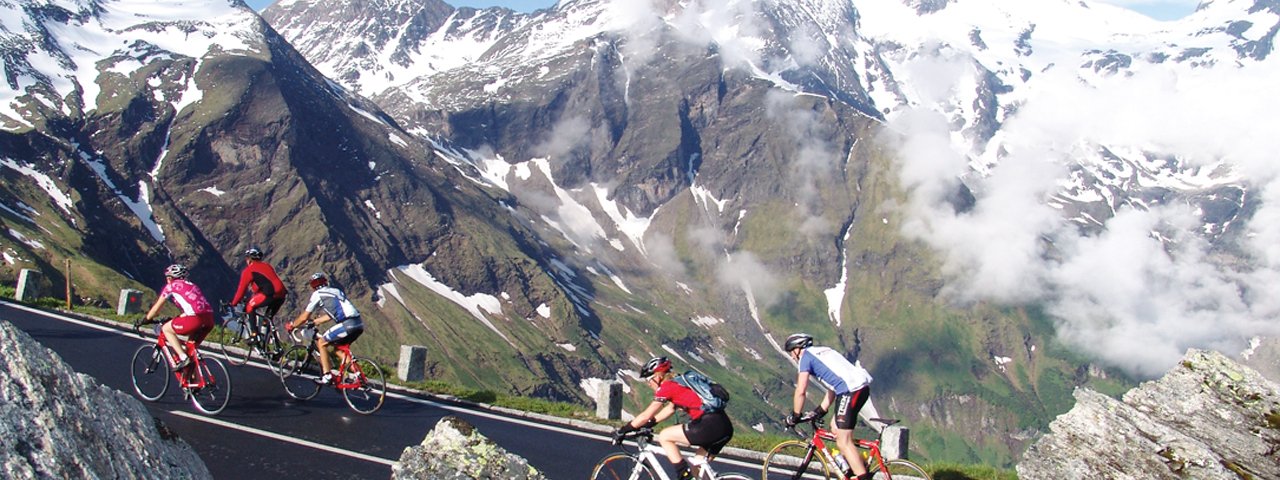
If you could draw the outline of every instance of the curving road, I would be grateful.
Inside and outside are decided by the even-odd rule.
[[[438,399],[390,392],[383,408],[370,417],[352,413],[335,390],[326,389],[314,399],[302,403],[286,396],[277,377],[264,367],[252,364],[240,367],[228,366],[234,384],[231,402],[221,414],[211,418],[198,413],[172,389],[156,403],[144,402],[152,413],[192,445],[216,478],[258,479],[301,478],[314,479],[389,478],[392,464],[406,447],[418,444],[439,419],[451,415],[461,417],[502,447],[528,459],[533,466],[553,479],[586,479],[598,458],[615,451],[605,436],[560,425],[514,417]],[[137,397],[131,389],[128,367],[132,353],[143,341],[114,325],[87,321],[0,300],[0,319],[9,321],[57,353],[77,371],[91,375],[104,384]],[[717,461],[719,471],[737,471],[758,476],[758,463],[724,458]]]

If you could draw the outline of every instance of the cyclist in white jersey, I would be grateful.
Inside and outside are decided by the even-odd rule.
[[[869,397],[869,388],[872,378],[865,369],[848,361],[842,354],[830,348],[813,346],[813,337],[803,333],[796,333],[787,338],[784,347],[794,361],[798,361],[798,375],[794,392],[792,412],[784,419],[788,427],[794,426],[799,420],[805,401],[805,393],[811,376],[815,377],[827,390],[820,405],[814,408],[812,416],[823,417],[834,402],[835,415],[832,421],[832,427],[840,453],[848,462],[849,470],[841,472],[842,478],[854,478],[864,480],[872,478],[857,450],[853,432],[859,412]]]
[[[305,308],[293,322],[286,324],[286,330],[290,332],[310,319],[318,326],[325,322],[332,321],[336,323],[318,337],[316,344],[320,354],[321,368],[326,373],[315,381],[321,384],[333,384],[339,374],[332,367],[330,356],[332,345],[348,345],[356,340],[363,332],[363,325],[360,314],[342,291],[329,285],[327,275],[321,272],[313,274],[308,284],[313,291]]]

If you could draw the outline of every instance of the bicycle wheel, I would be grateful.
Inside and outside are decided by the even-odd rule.
[[[592,473],[591,480],[654,480],[658,478],[648,465],[638,463],[635,457],[621,453],[617,453],[605,457],[597,464]]]
[[[771,449],[765,458],[764,465],[761,476],[762,480],[803,479],[835,479],[836,475],[824,457],[810,443],[798,440],[784,441]]]
[[[155,401],[162,397],[167,390],[171,376],[170,366],[155,345],[148,344],[138,348],[131,361],[131,371],[132,383],[139,396],[148,401]]]
[[[352,409],[359,413],[368,415],[377,411],[381,406],[385,398],[386,386],[384,373],[381,368],[369,359],[355,356],[345,375],[351,380],[342,380],[344,386],[350,383],[359,384],[357,388],[343,388],[342,392],[345,400]]]
[[[215,415],[221,412],[228,404],[232,390],[232,383],[226,366],[217,357],[201,358],[199,365],[199,372],[203,379],[205,386],[191,389],[191,398],[193,406],[201,412],[211,415]]]
[[[246,337],[239,332],[231,329],[224,329],[225,333],[223,340],[220,344],[220,352],[225,359],[231,364],[235,366],[241,366],[247,363],[252,353],[253,348],[248,342]]]
[[[313,381],[317,378],[315,371],[319,367],[313,367],[312,357],[307,347],[298,345],[291,348],[285,352],[280,361],[279,374],[285,390],[291,397],[301,400],[308,400],[315,397],[319,392],[321,386]]]
[[[724,474],[720,474],[716,476],[716,480],[752,480],[746,475],[735,473],[726,473]]]
[[[908,460],[900,459],[886,461],[887,465],[888,474],[880,470],[878,462],[871,461],[868,470],[874,474],[873,478],[877,480],[897,479],[916,480],[931,480],[931,476],[919,466]]]

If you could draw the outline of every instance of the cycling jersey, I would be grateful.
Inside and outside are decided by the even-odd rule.
[[[360,314],[342,291],[334,287],[324,286],[313,291],[304,311],[313,312],[321,310],[338,323],[343,323],[350,319],[359,322]]]
[[[212,314],[213,309],[199,288],[194,284],[184,279],[172,279],[159,293],[160,297],[170,301],[182,311],[182,316],[194,316],[205,313]]]
[[[266,298],[281,299],[285,297],[287,290],[271,266],[265,262],[259,261],[251,261],[242,272],[239,284],[230,305],[238,305],[245,294],[247,289]]]
[[[843,355],[828,347],[811,346],[804,350],[799,361],[798,371],[802,373],[809,373],[814,376],[828,389],[838,395],[856,391],[871,383],[872,378],[866,370],[848,361]]]
[[[696,392],[689,388],[684,386],[673,380],[665,380],[654,393],[654,401],[666,403],[671,402],[678,408],[685,410],[689,415],[691,420],[696,420],[703,416],[702,405],[702,399]]]

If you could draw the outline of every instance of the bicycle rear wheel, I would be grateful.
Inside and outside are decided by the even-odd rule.
[[[880,470],[878,462],[871,461],[868,470],[874,474],[873,478],[877,480],[897,479],[910,480],[931,480],[931,476],[919,466],[910,461],[902,459],[888,460],[887,465],[888,474]]]
[[[832,468],[821,454],[810,443],[798,440],[784,441],[771,449],[765,458],[763,470],[761,476],[762,480],[776,480],[819,479],[828,480],[837,478]]]
[[[356,412],[367,415],[376,412],[381,406],[385,398],[386,386],[384,373],[381,368],[368,358],[355,357],[345,374],[347,377],[356,376],[351,381],[344,380],[342,385],[357,384],[357,388],[342,388],[344,398],[350,407]]]
[[[716,476],[716,480],[752,480],[746,475],[735,473],[726,473],[724,474],[720,474]]]
[[[279,375],[287,394],[296,399],[303,400],[308,400],[315,397],[319,392],[321,386],[314,381],[317,377],[315,371],[319,367],[313,367],[313,362],[308,347],[299,345],[286,350],[280,361]]]
[[[199,365],[199,374],[203,378],[204,386],[191,389],[191,398],[193,406],[201,412],[211,415],[215,415],[221,412],[228,404],[232,389],[232,385],[227,368],[217,357],[201,358]]]
[[[156,345],[148,344],[138,348],[131,361],[131,373],[132,383],[139,396],[148,401],[155,401],[162,397],[167,390],[171,376],[170,365],[158,349]]]
[[[598,463],[592,472],[591,480],[654,480],[658,478],[647,465],[639,464],[636,458],[621,452],[607,456]]]

